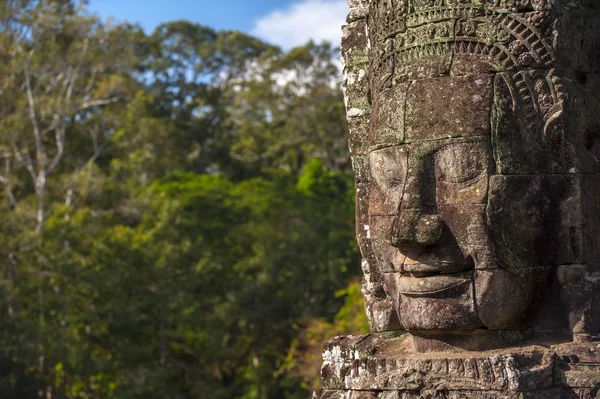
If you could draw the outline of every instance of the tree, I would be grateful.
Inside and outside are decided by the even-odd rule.
[[[0,207],[0,256],[5,260],[0,278],[0,385],[6,398],[228,398],[261,399],[306,397],[309,381],[285,357],[298,359],[319,345],[299,345],[316,324],[338,329],[333,317],[342,309],[357,308],[350,280],[358,271],[358,257],[353,235],[353,186],[346,148],[344,113],[331,46],[311,44],[286,52],[237,31],[218,31],[185,21],[163,24],[150,35],[127,23],[110,26],[86,14],[85,4],[66,0],[11,0],[0,5],[0,34],[3,77],[0,88],[0,170],[4,207]]]
[[[14,365],[27,364],[22,372],[38,380],[40,390],[50,395],[55,364],[52,354],[56,341],[61,342],[63,324],[52,325],[54,321],[64,322],[66,309],[62,299],[55,298],[69,276],[64,275],[61,254],[68,250],[69,242],[63,241],[50,247],[57,252],[46,252],[48,237],[43,234],[48,221],[60,204],[71,205],[73,201],[74,183],[83,169],[95,162],[105,148],[112,133],[111,125],[100,116],[106,108],[127,100],[129,88],[137,84],[133,78],[136,59],[133,38],[141,34],[138,28],[129,25],[107,28],[95,18],[83,15],[80,6],[71,1],[23,0],[3,2],[0,24],[3,84],[0,88],[0,109],[1,117],[0,156],[2,160],[0,175],[7,207],[2,213],[6,243],[2,249],[2,257],[6,260],[3,274],[6,314],[2,321],[5,331],[16,330],[19,334],[5,336],[5,346]]]
[[[230,150],[231,156],[243,165],[245,169],[273,173],[298,173],[307,162],[314,158],[320,159],[331,170],[349,170],[350,161],[347,149],[346,124],[342,97],[339,88],[339,72],[333,62],[336,52],[327,42],[320,45],[309,43],[302,47],[262,60],[253,79],[239,84],[234,96],[229,122],[234,127],[235,135]]]

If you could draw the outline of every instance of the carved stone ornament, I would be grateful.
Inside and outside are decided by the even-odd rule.
[[[372,335],[335,338],[326,345],[322,375],[324,389],[313,396],[320,399],[483,398],[600,398],[600,310],[600,0],[349,0],[350,12],[343,33],[344,90],[350,133],[349,142],[356,179],[357,235],[363,258],[363,292]]]

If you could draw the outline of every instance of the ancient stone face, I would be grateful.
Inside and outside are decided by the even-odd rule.
[[[600,143],[600,0],[349,0],[350,13],[342,42],[345,77],[344,89],[350,133],[349,142],[356,179],[357,237],[363,257],[363,295],[373,334],[333,338],[325,347],[321,377],[323,388],[312,396],[316,399],[485,398],[600,399]]]
[[[590,0],[350,0],[350,14],[341,45],[345,68],[345,96],[351,135],[349,140],[357,184],[357,234],[363,257],[365,304],[374,332],[401,328],[414,332],[442,333],[480,329],[497,330],[530,329],[552,333],[595,334],[600,332],[600,315],[591,314],[600,306],[596,272],[600,259],[600,213],[595,199],[600,187],[600,119],[600,4]]]

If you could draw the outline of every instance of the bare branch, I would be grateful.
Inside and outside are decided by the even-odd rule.
[[[89,108],[96,106],[102,106],[111,104],[115,103],[119,101],[119,98],[115,96],[107,99],[99,100],[94,100],[85,102],[79,107],[78,111],[82,111]]]
[[[80,72],[83,64],[84,59],[88,49],[89,42],[89,38],[85,38],[83,46],[78,62],[77,66],[73,72],[70,80],[70,84],[66,94],[66,101],[68,102],[72,95],[73,88]]]
[[[98,136],[94,135],[93,140],[93,145],[94,151],[89,160],[88,158],[87,164],[89,164],[95,162],[98,157],[102,154],[108,145],[109,144],[109,140],[104,141],[103,143],[99,145],[98,142],[97,137]]]
[[[42,168],[44,167],[44,163],[43,158],[44,154],[44,150],[38,123],[37,118],[35,103],[31,87],[31,81],[29,71],[29,67],[27,64],[24,69],[25,81],[26,88],[28,101],[29,110],[29,114],[31,119],[35,139],[36,155],[37,162],[39,167]]]
[[[57,127],[59,123],[59,118],[55,115],[51,124],[41,132],[41,136],[43,137],[48,133],[56,128],[58,128]]]
[[[57,106],[60,107],[64,98],[66,98],[66,94],[64,94],[68,91],[70,80],[69,78],[65,78],[63,82],[63,83],[62,87],[57,96]],[[67,67],[67,74],[69,74],[71,70],[71,67]]]
[[[13,209],[17,206],[17,202],[12,189],[12,185],[10,181],[8,176],[10,175],[11,163],[10,155],[4,155],[5,173],[6,177],[0,175],[0,181],[5,185],[6,191],[8,198],[8,204],[9,208]]]
[[[88,83],[86,87],[84,92],[86,93],[90,92],[95,82],[96,77],[98,70],[95,66],[92,70],[90,78]]]
[[[33,181],[34,185],[36,184],[37,177],[37,173],[33,165],[33,162],[27,150],[25,152],[26,156],[24,158],[21,154],[15,143],[13,141],[12,145],[13,147],[13,151],[18,161],[24,163]]]
[[[45,93],[48,94],[57,86],[64,77],[64,73],[60,72],[57,76],[53,77],[51,77],[49,81],[45,90]]]
[[[64,150],[64,146],[66,134],[64,124],[65,123],[59,122],[59,126],[55,130],[55,136],[57,151],[47,170],[47,174],[49,174],[53,171],[60,161],[62,157]],[[54,117],[57,118],[57,116]]]

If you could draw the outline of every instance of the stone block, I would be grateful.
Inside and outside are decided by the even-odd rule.
[[[486,205],[480,204],[439,204],[438,211],[441,217],[444,221],[449,231],[447,234],[451,234],[457,245],[460,249],[464,257],[470,257],[472,261],[472,266],[476,269],[493,269],[497,268],[494,251],[494,247],[488,230],[486,218]]]
[[[370,118],[367,114],[362,116],[348,118],[349,137],[348,142],[351,155],[357,157],[364,157],[368,153],[369,147],[368,143],[369,141],[369,130]],[[360,179],[359,175],[356,179]]]
[[[408,88],[408,84],[397,84],[386,90],[376,93],[374,96],[372,108],[372,122],[370,127],[369,142],[370,146],[375,148],[396,145],[404,143],[405,134],[404,129],[404,125],[406,98]]]
[[[580,262],[582,258],[582,227],[580,187],[580,176],[572,174],[558,174],[554,175],[514,175],[510,176],[498,175],[490,177],[487,213],[488,225],[494,245],[494,250],[500,267],[508,269],[548,266]]]
[[[368,214],[372,215],[393,216],[397,215],[404,192],[406,181],[406,176],[408,169],[408,149],[404,146],[395,146],[385,148],[371,152],[368,156],[369,160],[370,174],[374,180],[371,183]]]
[[[553,27],[553,32],[555,37],[553,48],[556,55],[556,63],[563,68],[581,72],[596,73],[600,73],[600,27],[598,23],[600,12],[597,7],[582,7],[572,12],[564,13],[557,18]]]
[[[600,399],[600,393],[599,395],[600,390],[597,388],[562,388],[560,399]]]
[[[490,136],[490,106],[492,91],[492,75],[485,75],[481,74],[463,77],[443,77],[435,79],[421,80],[415,82],[410,86],[406,102],[406,118],[405,125],[407,141],[411,142],[423,140],[430,140],[454,137],[483,136]]]
[[[409,350],[410,336],[399,336],[384,334],[363,335],[361,340],[351,337],[346,341],[343,337],[332,346],[328,342],[327,358],[332,370],[340,370],[334,377],[330,374],[325,375],[324,385],[342,390],[365,391],[418,391],[435,390],[448,392],[455,391],[466,391],[509,394],[509,393],[541,391],[552,389],[552,376],[554,361],[554,353],[546,348],[533,346],[512,348],[508,350],[452,353],[414,353]],[[333,349],[338,356],[334,359],[331,355]]]
[[[377,260],[377,264],[380,270],[384,273],[401,271],[407,255],[402,253],[391,243],[392,235],[392,230],[396,217],[394,216],[375,216],[371,215],[369,218],[369,234],[368,239],[371,243],[372,250],[374,255]]]
[[[441,20],[426,24],[408,22],[409,28],[394,37],[395,61],[394,80],[398,82],[431,78],[448,75],[450,71],[453,57],[452,44],[454,37],[454,23],[450,20]]]
[[[359,356],[355,345],[368,337],[367,335],[358,335],[356,336],[341,336],[330,339],[325,345],[323,352],[323,364],[321,368],[321,380],[322,384],[325,389],[343,389],[345,384],[345,377],[352,365],[355,354]]]
[[[365,18],[368,14],[370,0],[348,0],[348,5],[349,11],[348,20],[351,21],[361,18]]]
[[[574,334],[584,334],[596,336],[600,334],[600,265],[563,265],[556,268],[557,279],[560,291],[560,295],[568,313],[570,331]],[[600,355],[598,359],[600,363]]]
[[[341,56],[345,67],[350,70],[354,70],[358,67],[366,67],[369,63],[368,41],[366,27],[366,23],[364,19],[356,19],[358,20],[351,21],[342,27],[341,52]]]
[[[600,81],[597,75],[574,71],[552,69],[547,70],[520,71],[513,73],[498,73],[495,78],[491,123],[492,127],[492,138],[498,173],[505,174],[541,173],[596,173],[600,171],[600,145],[595,145],[600,138],[600,104],[597,100],[597,94],[600,89]]]
[[[600,174],[585,174],[580,177],[581,181],[580,195],[582,219],[582,243],[583,249],[582,262],[588,264],[600,264],[600,201],[597,199],[600,198]]]
[[[357,184],[370,182],[372,179],[370,167],[369,159],[367,155],[353,155],[351,158],[353,172],[354,172],[355,181]]]
[[[517,330],[525,328],[530,308],[539,295],[539,288],[545,285],[552,268],[547,267],[543,268],[533,268],[510,270],[502,269],[474,270],[475,292],[475,298],[478,316],[485,327],[492,330]]]

